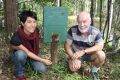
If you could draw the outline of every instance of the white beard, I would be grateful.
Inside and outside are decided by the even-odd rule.
[[[79,25],[78,24],[78,28],[81,33],[85,33],[88,32],[89,27],[83,27]]]

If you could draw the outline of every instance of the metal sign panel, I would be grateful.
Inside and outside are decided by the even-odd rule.
[[[44,10],[43,20],[44,32],[44,42],[51,42],[52,40],[52,36],[53,34],[57,34],[59,37],[59,42],[64,42],[66,40],[67,30],[67,19],[68,21],[67,17],[68,15],[67,16],[67,11],[65,7],[45,7]]]

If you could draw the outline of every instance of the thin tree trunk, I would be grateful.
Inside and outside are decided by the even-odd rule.
[[[106,43],[109,37],[109,26],[110,14],[110,6],[111,0],[108,0],[108,18],[107,16],[108,20],[108,25],[106,37],[105,42]],[[106,44],[105,45],[106,47]]]
[[[111,0],[110,3],[110,13],[109,26],[109,36],[110,34],[112,25],[112,21],[113,15],[112,17],[113,13],[113,0]]]
[[[103,39],[105,39],[105,31],[107,27],[108,21],[108,15],[107,15],[104,27],[103,32]]]
[[[102,30],[102,0],[100,0],[100,28],[99,28],[101,32]]]
[[[83,1],[85,2],[85,10],[88,11],[89,9],[88,4],[88,0]]]
[[[94,23],[95,12],[96,4],[95,6],[96,0],[91,0],[91,8],[90,12],[91,16],[91,24],[93,27]]]

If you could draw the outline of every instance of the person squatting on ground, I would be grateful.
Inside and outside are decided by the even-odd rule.
[[[93,76],[94,80],[99,80],[98,74],[97,72],[100,68],[104,62],[105,60],[105,54],[102,50],[104,45],[104,42],[102,38],[102,35],[99,30],[92,26],[90,26],[91,22],[91,18],[89,13],[86,11],[81,11],[77,17],[77,19],[78,25],[76,25],[72,27],[68,30],[67,39],[65,45],[66,52],[69,57],[69,62],[68,60],[70,70],[74,72],[78,71],[81,67],[81,63],[84,61],[91,61],[93,65],[93,69],[92,67],[91,72]]]
[[[12,59],[15,66],[15,75],[18,79],[19,80],[26,80],[24,70],[26,61],[30,61],[31,64],[34,70],[40,72],[45,72],[46,70],[46,65],[50,65],[53,63],[48,59],[43,58],[41,54],[37,54],[39,53],[39,29],[37,27],[37,16],[35,12],[28,10],[24,10],[24,12],[23,10],[19,16],[19,18],[21,22],[21,24],[11,38],[10,43],[12,44],[13,50]]]

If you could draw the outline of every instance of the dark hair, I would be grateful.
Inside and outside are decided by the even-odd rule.
[[[37,16],[35,12],[29,10],[25,10],[21,12],[19,16],[20,21],[24,23],[25,23],[25,22],[27,18],[27,17],[31,17],[35,19],[36,20],[37,20]]]

